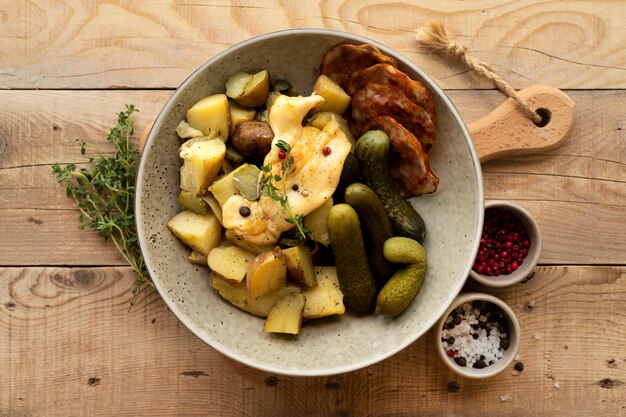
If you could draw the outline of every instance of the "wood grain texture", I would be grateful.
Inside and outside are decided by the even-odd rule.
[[[430,332],[408,348],[381,363],[347,374],[313,378],[288,377],[257,371],[234,362],[204,344],[181,325],[153,290],[145,293],[132,310],[128,311],[128,294],[134,277],[130,268],[0,268],[0,370],[0,416],[123,416],[146,415],[188,416],[212,415],[245,416],[457,416],[618,416],[626,413],[626,359],[623,348],[626,331],[626,269],[622,267],[541,267],[530,281],[511,288],[491,291],[511,305],[521,322],[522,340],[519,355],[526,368],[518,377],[511,374],[512,367],[492,380],[476,381],[457,377],[439,363]],[[476,284],[467,285],[472,289],[485,290]],[[532,301],[535,308],[526,307]]]
[[[431,19],[442,20],[453,36],[479,58],[493,65],[503,77],[518,89],[538,82],[563,89],[626,88],[626,50],[624,46],[626,11],[621,1],[605,1],[579,0],[572,2],[514,1],[476,1],[468,2],[428,0],[399,2],[391,0],[296,1],[264,0],[214,1],[210,2],[181,0],[128,2],[123,1],[93,2],[74,0],[19,0],[0,3],[0,88],[26,89],[39,88],[175,88],[197,67],[214,55],[237,43],[254,36],[277,30],[309,27],[334,29],[363,35],[394,48],[422,67],[445,88],[490,88],[490,84],[468,73],[465,67],[453,64],[417,50],[414,38],[417,28]]]
[[[156,115],[171,93],[167,91],[0,91],[0,101],[7,104],[0,109],[0,134],[4,141],[0,154],[0,229],[13,238],[0,240],[0,265],[124,265],[123,261],[110,245],[103,245],[93,233],[77,230],[77,211],[51,173],[51,165],[55,162],[80,162],[86,160],[80,155],[78,142],[83,139],[105,149],[108,130],[114,125],[115,111],[121,111],[125,103],[133,103],[140,109],[136,121],[136,139]],[[626,91],[605,91],[587,92],[567,91],[577,104],[577,121],[570,135],[558,149],[538,154],[503,158],[483,164],[485,194],[488,199],[516,200],[536,217],[543,233],[544,245],[540,264],[621,264],[624,260],[622,248],[626,247],[626,226],[623,221],[626,196],[624,189],[626,182]],[[502,94],[492,91],[463,91],[449,91],[450,96],[468,123],[480,118],[505,100]]]

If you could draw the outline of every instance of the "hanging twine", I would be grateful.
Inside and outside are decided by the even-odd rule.
[[[480,74],[485,78],[493,81],[498,89],[514,100],[520,107],[524,114],[536,123],[541,123],[542,119],[526,101],[522,99],[512,87],[498,75],[492,67],[486,63],[470,55],[465,47],[458,43],[449,39],[446,29],[441,22],[430,22],[418,29],[416,39],[421,47],[432,52],[443,52],[448,55],[465,63],[466,65]]]

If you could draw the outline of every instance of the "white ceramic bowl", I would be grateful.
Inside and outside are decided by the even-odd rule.
[[[492,200],[485,203],[485,211],[491,208],[498,208],[509,212],[515,216],[522,224],[526,230],[531,244],[527,255],[518,269],[507,275],[491,276],[480,274],[472,269],[470,271],[470,276],[478,282],[491,287],[506,287],[521,282],[534,272],[540,256],[542,245],[541,233],[537,222],[528,211],[519,205],[510,201],[496,200]]]
[[[479,379],[495,376],[505,370],[513,361],[519,349],[521,334],[520,326],[517,317],[508,305],[501,300],[491,295],[480,293],[472,292],[459,295],[441,317],[436,326],[435,332],[435,338],[436,348],[439,355],[444,364],[450,369],[458,374],[468,378]],[[508,337],[510,344],[501,358],[490,365],[480,369],[476,368],[459,366],[447,353],[442,343],[442,330],[446,319],[454,309],[466,303],[471,303],[476,300],[492,303],[499,307],[504,313],[507,319],[508,325]]]
[[[411,61],[383,45],[356,35],[323,29],[296,29],[265,34],[238,44],[215,56],[193,73],[170,98],[157,118],[147,139],[141,161],[137,185],[136,213],[140,243],[147,267],[157,289],[173,313],[199,338],[222,353],[245,364],[270,372],[292,375],[326,375],[351,371],[380,361],[408,346],[427,331],[446,310],[465,282],[477,250],[483,219],[483,196],[481,168],[468,131],[455,107],[439,87]],[[435,194],[414,199],[413,203],[422,215],[427,225],[427,237],[424,243],[429,259],[429,269],[422,289],[407,311],[395,319],[375,316],[359,317],[349,314],[305,323],[299,337],[284,337],[263,333],[263,321],[226,304],[210,287],[208,269],[188,263],[188,251],[167,229],[166,222],[180,210],[177,202],[180,163],[177,153],[180,142],[174,130],[194,102],[210,94],[224,91],[224,83],[233,72],[268,69],[274,79],[288,79],[300,94],[310,94],[323,55],[330,47],[341,42],[374,44],[382,51],[398,60],[400,69],[425,84],[435,101],[438,119],[437,139],[429,154],[432,167],[440,178],[440,186]]]

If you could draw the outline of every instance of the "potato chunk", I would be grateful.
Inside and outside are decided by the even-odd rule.
[[[267,317],[270,311],[277,301],[292,293],[300,292],[301,288],[298,285],[292,284],[279,288],[262,296],[254,298],[248,298],[247,294],[246,285],[242,284],[238,286],[234,286],[214,274],[211,280],[212,286],[218,293],[223,298],[235,306],[258,317]]]
[[[300,331],[302,322],[302,312],[305,302],[304,296],[300,293],[292,293],[278,301],[270,311],[264,325],[264,331],[274,333],[284,333],[297,335]]]
[[[249,298],[256,298],[286,285],[286,260],[280,249],[271,252],[267,252],[256,256],[249,266],[246,277],[246,282]]]
[[[333,200],[332,197],[325,201],[322,205],[304,217],[304,226],[310,230],[312,239],[325,245],[329,245],[330,241],[328,231],[327,221],[329,212],[333,205]]]
[[[235,195],[241,195],[234,182],[234,177],[240,172],[249,169],[251,165],[246,163],[244,163],[236,169],[214,181],[208,188],[218,202],[223,210],[224,205],[229,198]]]
[[[218,139],[206,140],[193,139],[188,141],[181,146],[179,155],[183,159],[183,163],[180,173],[180,189],[194,194],[200,196],[206,193],[209,186],[219,171],[226,152],[226,148],[225,143]]]
[[[184,210],[173,217],[168,221],[167,225],[170,231],[183,243],[198,252],[206,256],[213,249],[218,246],[222,235],[222,226],[212,212],[208,212],[203,215],[197,214],[189,210]]]
[[[207,258],[207,264],[212,271],[233,285],[239,285],[245,277],[250,263],[256,255],[236,246],[219,246],[210,251]]]
[[[351,98],[350,97],[339,84],[327,76],[322,74],[318,78],[314,84],[312,89],[314,93],[323,97],[327,101],[313,109],[313,112],[321,112],[328,111],[342,115],[346,110],[350,103]]]
[[[192,128],[200,130],[205,135],[213,135],[225,141],[228,137],[230,126],[230,113],[228,100],[226,94],[214,94],[203,99],[194,104],[187,112],[187,122]]]
[[[255,119],[256,113],[255,109],[246,108],[239,105],[235,102],[229,102],[230,118],[230,134],[232,135],[236,128],[238,126],[242,123],[247,121],[251,121]]]
[[[245,107],[255,107],[263,105],[269,93],[270,78],[267,70],[263,70],[253,74],[241,72],[232,75],[226,83],[226,95],[234,100],[239,104]]]
[[[317,279],[318,285],[307,289],[303,294],[306,300],[302,313],[304,318],[318,318],[327,316],[344,314],[345,308],[343,301],[343,293],[341,292],[337,275],[336,267],[332,266],[314,266]]]
[[[287,274],[290,279],[306,287],[311,287],[317,285],[317,281],[313,265],[311,254],[308,248],[303,246],[296,246],[282,250],[286,257],[287,265]]]

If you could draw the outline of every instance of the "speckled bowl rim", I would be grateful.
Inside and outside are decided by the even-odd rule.
[[[155,132],[159,131],[163,124],[165,116],[176,104],[185,87],[199,74],[203,73],[206,68],[216,63],[225,56],[248,46],[271,38],[287,36],[292,34],[327,35],[340,36],[350,41],[372,44],[384,53],[392,56],[403,62],[422,77],[422,81],[430,91],[436,91],[458,123],[459,128],[466,139],[476,176],[476,203],[480,206],[478,211],[477,227],[470,252],[473,260],[478,250],[484,215],[484,197],[481,165],[468,128],[456,107],[442,89],[420,68],[410,60],[394,50],[378,42],[363,36],[337,30],[313,28],[299,28],[274,31],[248,39],[236,44],[217,54],[198,68],[181,84],[167,101],[155,120],[149,133],[145,144],[142,159],[151,151],[151,144],[156,138]],[[462,289],[468,277],[473,262],[468,261],[463,270],[462,275],[444,302],[419,331],[412,334],[394,348],[388,351],[348,365],[330,369],[317,370],[313,369],[286,370],[259,362],[234,353],[226,346],[213,340],[206,340],[191,324],[187,317],[179,309],[176,303],[166,297],[167,289],[162,287],[158,280],[153,280],[155,288],[170,310],[193,334],[208,345],[230,358],[244,364],[263,371],[290,376],[320,376],[340,374],[364,368],[389,358],[413,343],[432,328]],[[135,212],[139,243],[141,248],[149,246],[143,224],[144,220],[139,207],[141,197],[144,172],[141,162],[136,184]],[[146,261],[146,266],[151,277],[155,275],[152,266]]]
[[[482,379],[492,377],[497,375],[504,371],[513,361],[519,350],[521,338],[521,329],[518,318],[511,308],[502,300],[490,294],[475,292],[461,293],[451,304],[438,321],[435,331],[435,341],[438,354],[441,359],[448,368],[462,376],[473,379]],[[442,329],[445,320],[454,309],[460,305],[477,300],[490,302],[500,307],[507,316],[509,324],[509,339],[511,343],[506,352],[505,356],[490,366],[480,369],[469,368],[456,365],[448,356],[442,345],[441,340]]]
[[[511,212],[522,222],[528,233],[532,243],[528,254],[519,268],[511,274],[494,277],[480,274],[470,268],[470,277],[481,284],[491,287],[498,288],[507,287],[519,283],[528,277],[534,270],[538,263],[540,257],[542,246],[541,232],[537,222],[528,210],[518,204],[511,201],[503,200],[490,200],[486,202],[484,207],[485,211],[490,208],[501,208]]]

